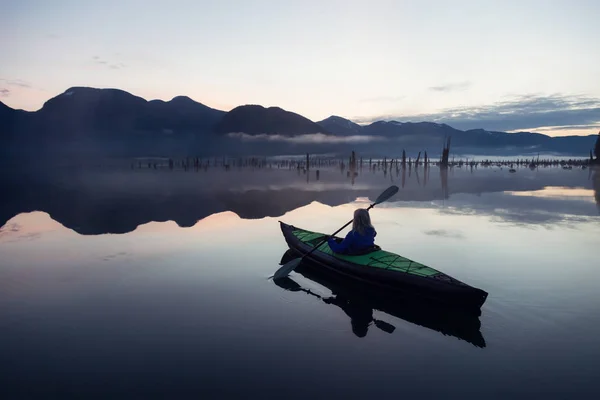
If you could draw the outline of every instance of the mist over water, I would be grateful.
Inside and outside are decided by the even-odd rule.
[[[210,398],[257,396],[295,398],[402,396],[425,398],[595,398],[600,331],[597,242],[600,231],[600,170],[516,167],[511,173],[509,166],[430,168],[358,169],[355,174],[336,166],[305,170],[278,166],[182,169],[132,163],[3,170],[1,179],[5,192],[0,210],[0,310],[2,394],[4,398],[93,397],[177,396],[195,393]],[[300,268],[278,284],[269,279],[288,250],[277,221],[329,234],[347,222],[356,207],[365,207],[391,184],[401,188],[394,198],[370,210],[379,246],[430,266],[490,293],[480,316],[448,314],[409,298],[391,304],[356,288],[349,283]]]

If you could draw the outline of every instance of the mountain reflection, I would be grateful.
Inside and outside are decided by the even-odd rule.
[[[583,217],[597,216],[600,209],[600,171],[564,170],[557,168],[535,171],[523,168],[512,174],[505,168],[453,169],[430,172],[438,167],[401,168],[387,172],[369,168],[349,174],[336,168],[304,171],[283,169],[219,169],[180,171],[146,169],[129,170],[114,168],[69,169],[65,168],[49,171],[27,172],[4,171],[1,180],[4,194],[0,210],[0,227],[17,214],[34,211],[47,212],[55,220],[81,234],[126,233],[134,230],[137,226],[151,222],[174,221],[182,227],[193,226],[198,221],[217,212],[231,211],[243,218],[277,217],[315,201],[331,206],[349,203],[360,197],[374,199],[394,181],[394,175],[401,180],[401,189],[394,198],[395,202],[417,201],[422,202],[453,202],[452,213],[466,210],[487,213],[513,205],[505,216],[526,223],[542,223],[553,218],[549,213],[528,217],[528,210],[546,210],[550,213],[573,213]],[[549,186],[567,188],[592,188],[598,209],[590,212],[589,205],[532,196],[513,199],[505,196],[498,200],[502,204],[494,204],[494,198],[488,197],[478,204],[460,205],[460,201],[467,194],[477,195],[508,192],[524,192],[539,191]]]
[[[592,180],[593,184],[594,194],[595,199],[598,209],[599,214],[600,212],[600,167],[597,167],[593,173]]]

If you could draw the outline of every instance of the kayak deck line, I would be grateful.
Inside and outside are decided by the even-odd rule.
[[[433,268],[400,255],[381,249],[362,255],[348,255],[333,252],[326,241],[316,250],[340,259],[368,267],[379,268],[413,274],[425,277],[433,277],[439,274],[446,275]],[[308,231],[294,226],[292,233],[302,242],[312,247],[323,239],[326,235],[321,233]]]

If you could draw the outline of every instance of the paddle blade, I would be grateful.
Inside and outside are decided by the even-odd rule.
[[[396,328],[392,325],[386,322],[379,320],[374,320],[375,325],[380,329],[385,332],[390,334],[393,333]]]
[[[288,277],[283,277],[278,279],[274,279],[274,283],[278,286],[286,290],[291,291],[297,292],[302,290],[302,287],[296,282],[292,279]]]
[[[273,276],[273,279],[276,280],[285,277],[299,265],[301,261],[301,258],[297,258],[288,262],[278,269]]]
[[[385,201],[386,201],[397,193],[399,189],[397,185],[392,185],[382,193],[379,196],[375,201],[374,204],[379,204]]]

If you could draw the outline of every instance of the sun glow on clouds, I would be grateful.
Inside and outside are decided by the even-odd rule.
[[[559,199],[570,199],[577,198],[583,201],[590,202],[595,202],[594,197],[594,190],[583,188],[574,188],[560,187],[548,186],[541,190],[529,191],[509,191],[505,193],[515,196],[528,196]]]
[[[531,129],[519,129],[508,131],[508,133],[513,133],[525,131],[529,131],[544,134],[555,137],[558,136],[570,136],[574,135],[583,136],[594,134],[600,130],[600,121],[598,121],[597,125],[583,125],[561,126],[554,126],[538,127]]]

